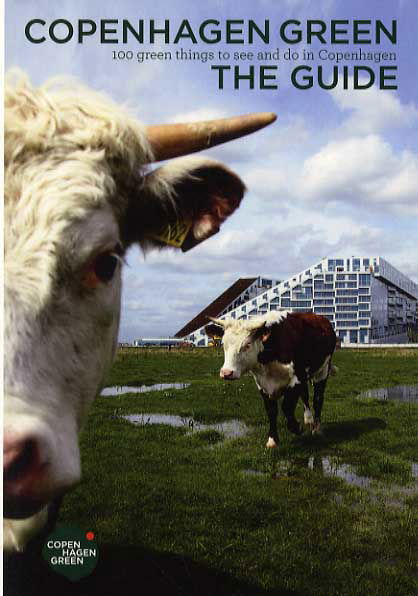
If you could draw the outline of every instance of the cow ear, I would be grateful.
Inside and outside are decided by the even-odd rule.
[[[222,338],[224,334],[224,329],[223,327],[216,324],[210,324],[204,327],[205,332],[208,336],[209,337],[213,339],[218,338]]]
[[[187,251],[219,231],[221,225],[238,207],[245,191],[245,186],[238,176],[221,163],[211,160],[193,157],[174,160],[145,176],[139,193],[130,200],[126,220],[126,244],[138,241],[144,246],[172,246]]]
[[[261,340],[264,344],[268,340],[271,334],[271,331],[265,324],[261,326],[256,328],[252,333],[251,337],[253,341],[257,340]]]

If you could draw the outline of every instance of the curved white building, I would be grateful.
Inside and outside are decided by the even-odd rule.
[[[208,339],[204,331],[208,315],[223,318],[245,319],[272,311],[281,309],[322,314],[331,321],[342,343],[407,343],[410,330],[417,327],[418,285],[381,257],[351,257],[347,258],[325,258],[314,265],[282,282],[258,278],[240,279],[180,330],[175,335],[198,346],[207,346]],[[235,286],[244,290],[237,296],[233,290]],[[231,300],[225,299],[229,291]]]

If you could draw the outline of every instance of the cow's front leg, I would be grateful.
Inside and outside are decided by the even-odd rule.
[[[315,418],[314,423],[313,433],[321,433],[321,413],[323,405],[325,388],[326,387],[327,379],[314,383],[314,395],[313,402]]]
[[[270,398],[270,396],[262,390],[259,391],[263,399],[264,404],[265,408],[269,421],[269,431],[268,440],[266,444],[266,448],[273,448],[277,447],[279,441],[277,427],[277,422],[278,408],[277,399],[273,398]]]
[[[304,408],[304,423],[312,432],[314,425],[314,419],[309,404],[309,390],[307,381],[301,384],[301,398],[303,402]]]
[[[295,417],[295,413],[298,397],[301,389],[297,386],[293,388],[287,388],[284,393],[284,396],[282,404],[282,410],[287,420],[287,427],[289,431],[295,434],[301,434],[301,430],[300,426]]]

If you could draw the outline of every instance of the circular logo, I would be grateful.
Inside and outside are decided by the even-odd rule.
[[[72,581],[77,581],[91,574],[96,566],[98,559],[98,548],[93,531],[86,531],[79,528],[67,526],[58,526],[47,538],[44,544],[42,551],[43,558],[54,571],[63,575]]]

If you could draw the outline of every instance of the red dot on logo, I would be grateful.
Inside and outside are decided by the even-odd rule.
[[[90,541],[94,539],[95,536],[93,532],[91,531],[90,531],[86,533],[86,539]]]

